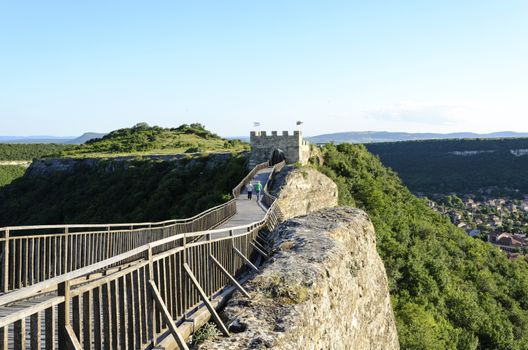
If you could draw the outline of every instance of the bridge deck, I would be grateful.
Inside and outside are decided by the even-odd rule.
[[[221,229],[245,225],[262,220],[267,210],[259,203],[257,203],[255,193],[253,193],[253,199],[248,201],[247,194],[247,190],[244,188],[238,198],[236,203],[237,209],[237,213],[226,222],[218,227]],[[252,182],[260,181],[263,187],[265,186],[272,170],[272,167],[262,170],[257,173]]]
[[[247,195],[247,191],[244,187],[236,201],[237,209],[237,213],[223,224],[218,227],[218,229],[227,228],[245,225],[262,220],[266,213],[266,209],[261,203],[257,202],[255,192],[252,200],[248,200]],[[38,304],[57,296],[56,291],[39,296],[30,298],[6,305],[0,307],[0,318],[5,317],[13,313],[30,306]],[[263,187],[265,186],[273,169],[271,166],[258,172],[251,182],[255,183],[259,180]],[[9,349],[13,349],[13,328],[11,324],[8,331],[9,345]],[[42,323],[41,337],[44,343],[45,331],[45,326],[43,321]],[[26,329],[30,329],[30,318],[25,318]],[[26,333],[26,338],[28,345],[30,341],[30,333]],[[42,312],[39,316],[42,320],[44,316]],[[234,232],[236,234],[243,232]]]

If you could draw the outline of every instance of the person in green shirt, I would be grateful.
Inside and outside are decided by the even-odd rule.
[[[257,181],[256,186],[255,184],[256,197],[257,203],[260,199],[260,194],[262,189],[262,185],[260,181]]]

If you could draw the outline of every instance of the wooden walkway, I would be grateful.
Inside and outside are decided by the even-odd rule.
[[[263,219],[266,213],[267,208],[265,208],[262,204],[257,202],[255,192],[253,194],[253,200],[247,200],[247,191],[244,187],[236,202],[237,213],[226,222],[218,227],[220,229],[246,225]],[[263,189],[266,184],[273,168],[272,167],[259,171],[252,181],[254,185],[257,181],[261,181]]]
[[[247,225],[261,220],[265,217],[267,209],[262,203],[257,202],[255,193],[253,193],[253,200],[247,199],[247,191],[244,187],[236,200],[237,213],[215,229],[223,229]],[[6,317],[15,312],[26,309],[57,297],[57,291],[22,300],[6,305],[0,306],[0,318]],[[50,330],[46,330],[45,327],[41,327],[39,336],[42,338],[42,344],[47,344],[48,348],[57,347],[57,329]],[[274,167],[269,167],[259,171],[253,178],[252,183],[256,184],[257,180],[261,182],[263,188],[264,188]],[[9,346],[8,349],[14,349],[13,344],[13,339],[15,330],[12,324],[8,329]],[[31,329],[31,324],[32,320],[28,317],[21,325],[22,329],[17,330],[24,333],[26,329]],[[45,314],[40,312],[38,323],[45,324],[44,320]],[[234,235],[245,233],[246,229],[242,228],[233,232]],[[27,346],[31,341],[29,331],[26,335]],[[56,313],[58,311],[54,308],[52,312]],[[46,333],[48,337],[46,340]]]

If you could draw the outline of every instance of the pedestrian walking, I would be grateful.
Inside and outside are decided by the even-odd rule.
[[[247,185],[246,186],[248,198],[250,200],[252,199],[253,187],[252,183],[251,182]]]
[[[260,199],[261,189],[262,191],[262,185],[260,181],[258,181],[255,186],[257,201],[257,203]]]

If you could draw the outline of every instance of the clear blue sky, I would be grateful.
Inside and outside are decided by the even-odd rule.
[[[197,121],[221,135],[247,135],[254,121],[261,121],[263,130],[294,129],[296,119],[304,120],[304,134],[310,134],[354,130],[426,131],[528,131],[528,1],[439,1],[287,1],[131,1],[12,1],[0,0],[0,135],[76,135],[86,131],[104,132],[142,122],[168,127]]]

